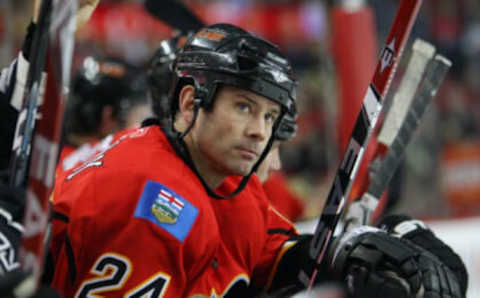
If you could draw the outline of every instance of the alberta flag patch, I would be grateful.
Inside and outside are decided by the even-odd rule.
[[[144,188],[135,210],[134,217],[146,219],[161,227],[175,237],[182,243],[185,239],[194,223],[198,213],[198,209],[191,204],[185,199],[167,187],[159,183],[149,180],[146,184]]]

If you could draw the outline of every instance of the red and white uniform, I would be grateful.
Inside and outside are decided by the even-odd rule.
[[[53,199],[54,209],[51,249],[53,253],[55,269],[52,285],[65,297],[120,297],[187,297],[191,296],[212,297],[243,293],[250,282],[259,287],[266,285],[284,243],[296,233],[292,224],[272,208],[266,198],[258,178],[252,177],[246,188],[233,199],[218,200],[208,196],[198,178],[173,149],[158,125],[135,130],[113,142],[107,150],[79,168],[58,177]],[[229,177],[216,191],[225,195],[235,189],[240,177]]]

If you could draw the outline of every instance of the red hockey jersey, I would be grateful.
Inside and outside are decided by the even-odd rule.
[[[284,243],[296,232],[290,222],[282,217],[268,202],[258,179],[254,176],[244,190],[233,199],[219,200],[208,197],[199,179],[176,153],[159,127],[153,126],[136,130],[119,138],[107,150],[79,168],[58,178],[53,197],[54,209],[51,249],[55,266],[52,285],[65,297],[92,297],[96,295],[106,297],[187,297],[192,296],[217,297],[231,294],[237,296],[244,292],[248,284],[253,283],[258,287],[264,286],[267,282]],[[231,193],[238,183],[239,177],[230,177],[216,190],[221,193]]]

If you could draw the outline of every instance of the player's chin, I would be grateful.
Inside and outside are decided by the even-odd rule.
[[[231,171],[233,175],[246,176],[249,174],[255,163],[254,161],[249,161],[241,160],[230,166]]]

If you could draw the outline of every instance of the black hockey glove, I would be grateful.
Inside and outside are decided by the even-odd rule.
[[[327,260],[331,274],[336,280],[341,280],[345,283],[348,293],[351,297],[386,298],[384,297],[401,298],[421,297],[430,298],[459,298],[463,297],[456,277],[447,266],[431,253],[407,240],[395,237],[381,230],[371,227],[362,226],[347,233],[333,242],[328,254]]]
[[[468,274],[465,265],[459,255],[454,252],[453,249],[446,244],[440,239],[436,237],[434,233],[430,230],[424,222],[412,219],[412,218],[406,215],[389,215],[382,219],[378,225],[382,229],[394,236],[406,239],[423,248],[433,254],[445,264],[456,276],[459,282],[462,294],[465,298],[468,285]]]

